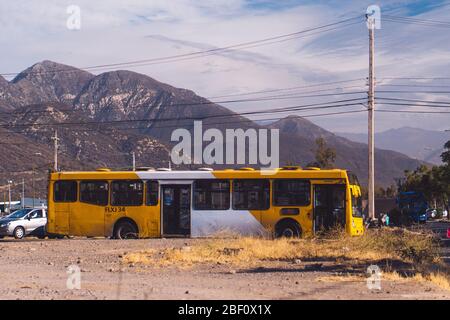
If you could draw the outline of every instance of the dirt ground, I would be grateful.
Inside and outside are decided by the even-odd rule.
[[[188,246],[202,239],[173,239],[127,240],[87,239],[39,240],[30,238],[25,240],[4,239],[0,240],[0,299],[446,299],[450,299],[450,293],[430,283],[416,282],[412,280],[390,281],[381,279],[381,290],[369,290],[365,280],[343,281],[334,280],[338,275],[363,274],[368,265],[355,266],[341,265],[333,261],[294,261],[268,262],[256,268],[240,270],[224,265],[197,266],[192,268],[182,269],[174,267],[160,268],[123,264],[123,256],[128,253],[152,248],[158,250],[170,247]],[[77,265],[81,270],[81,289],[67,289],[67,268],[72,265]]]

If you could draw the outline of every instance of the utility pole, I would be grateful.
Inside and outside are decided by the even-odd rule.
[[[23,177],[22,180],[22,209],[26,208],[25,207],[25,202],[24,204],[25,198],[25,181]]]
[[[375,76],[374,53],[375,49],[374,44],[374,40],[375,22],[373,17],[366,15],[369,29],[369,76],[368,83],[369,81],[368,102],[368,158],[369,162],[368,169],[368,209],[369,217],[371,220],[375,219],[375,165],[374,158],[375,154],[374,141],[374,129],[375,123],[374,118],[375,100]]]
[[[136,160],[135,153],[133,150],[132,155],[132,165],[133,171],[136,171]]]
[[[36,196],[35,187],[35,171],[36,167],[35,162],[35,157],[33,157],[32,166],[32,202],[32,206],[34,209],[35,205],[35,200]],[[37,156],[42,156],[42,153],[40,152],[35,152],[34,155]]]
[[[35,167],[34,162],[33,160],[32,175],[32,198],[33,196],[32,201],[32,206],[34,209],[35,205]]]
[[[8,200],[9,198],[8,202],[9,200],[8,210],[8,214],[12,213],[11,212],[11,187],[12,181],[10,180],[8,180]]]
[[[61,139],[59,139],[57,134],[57,130],[55,128],[55,134],[52,138],[53,141],[54,139],[54,171],[57,172],[58,170],[58,141]]]

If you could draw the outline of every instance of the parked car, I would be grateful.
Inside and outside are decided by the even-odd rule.
[[[46,234],[45,228],[47,221],[47,211],[45,207],[40,208],[26,209],[18,210],[11,214],[7,216],[0,219],[0,238],[7,236],[13,236],[17,239],[21,239],[27,236],[31,235],[36,236],[40,238],[44,238]]]

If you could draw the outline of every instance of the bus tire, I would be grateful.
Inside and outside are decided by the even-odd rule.
[[[138,237],[138,230],[136,225],[132,221],[126,220],[121,221],[117,222],[114,228],[113,238],[116,239],[137,239]]]
[[[275,235],[278,239],[283,237],[288,238],[300,238],[302,234],[302,231],[300,225],[295,220],[289,219],[287,220],[283,220],[277,223],[276,227],[275,228]]]
[[[14,229],[13,234],[15,239],[20,239],[24,238],[25,234],[25,229],[23,227],[19,226]]]

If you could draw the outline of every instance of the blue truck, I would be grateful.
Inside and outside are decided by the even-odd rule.
[[[424,223],[428,220],[427,211],[429,207],[427,200],[422,192],[410,191],[405,192],[399,192],[397,199],[397,204],[400,210],[403,217],[408,219],[409,222],[420,223]]]

